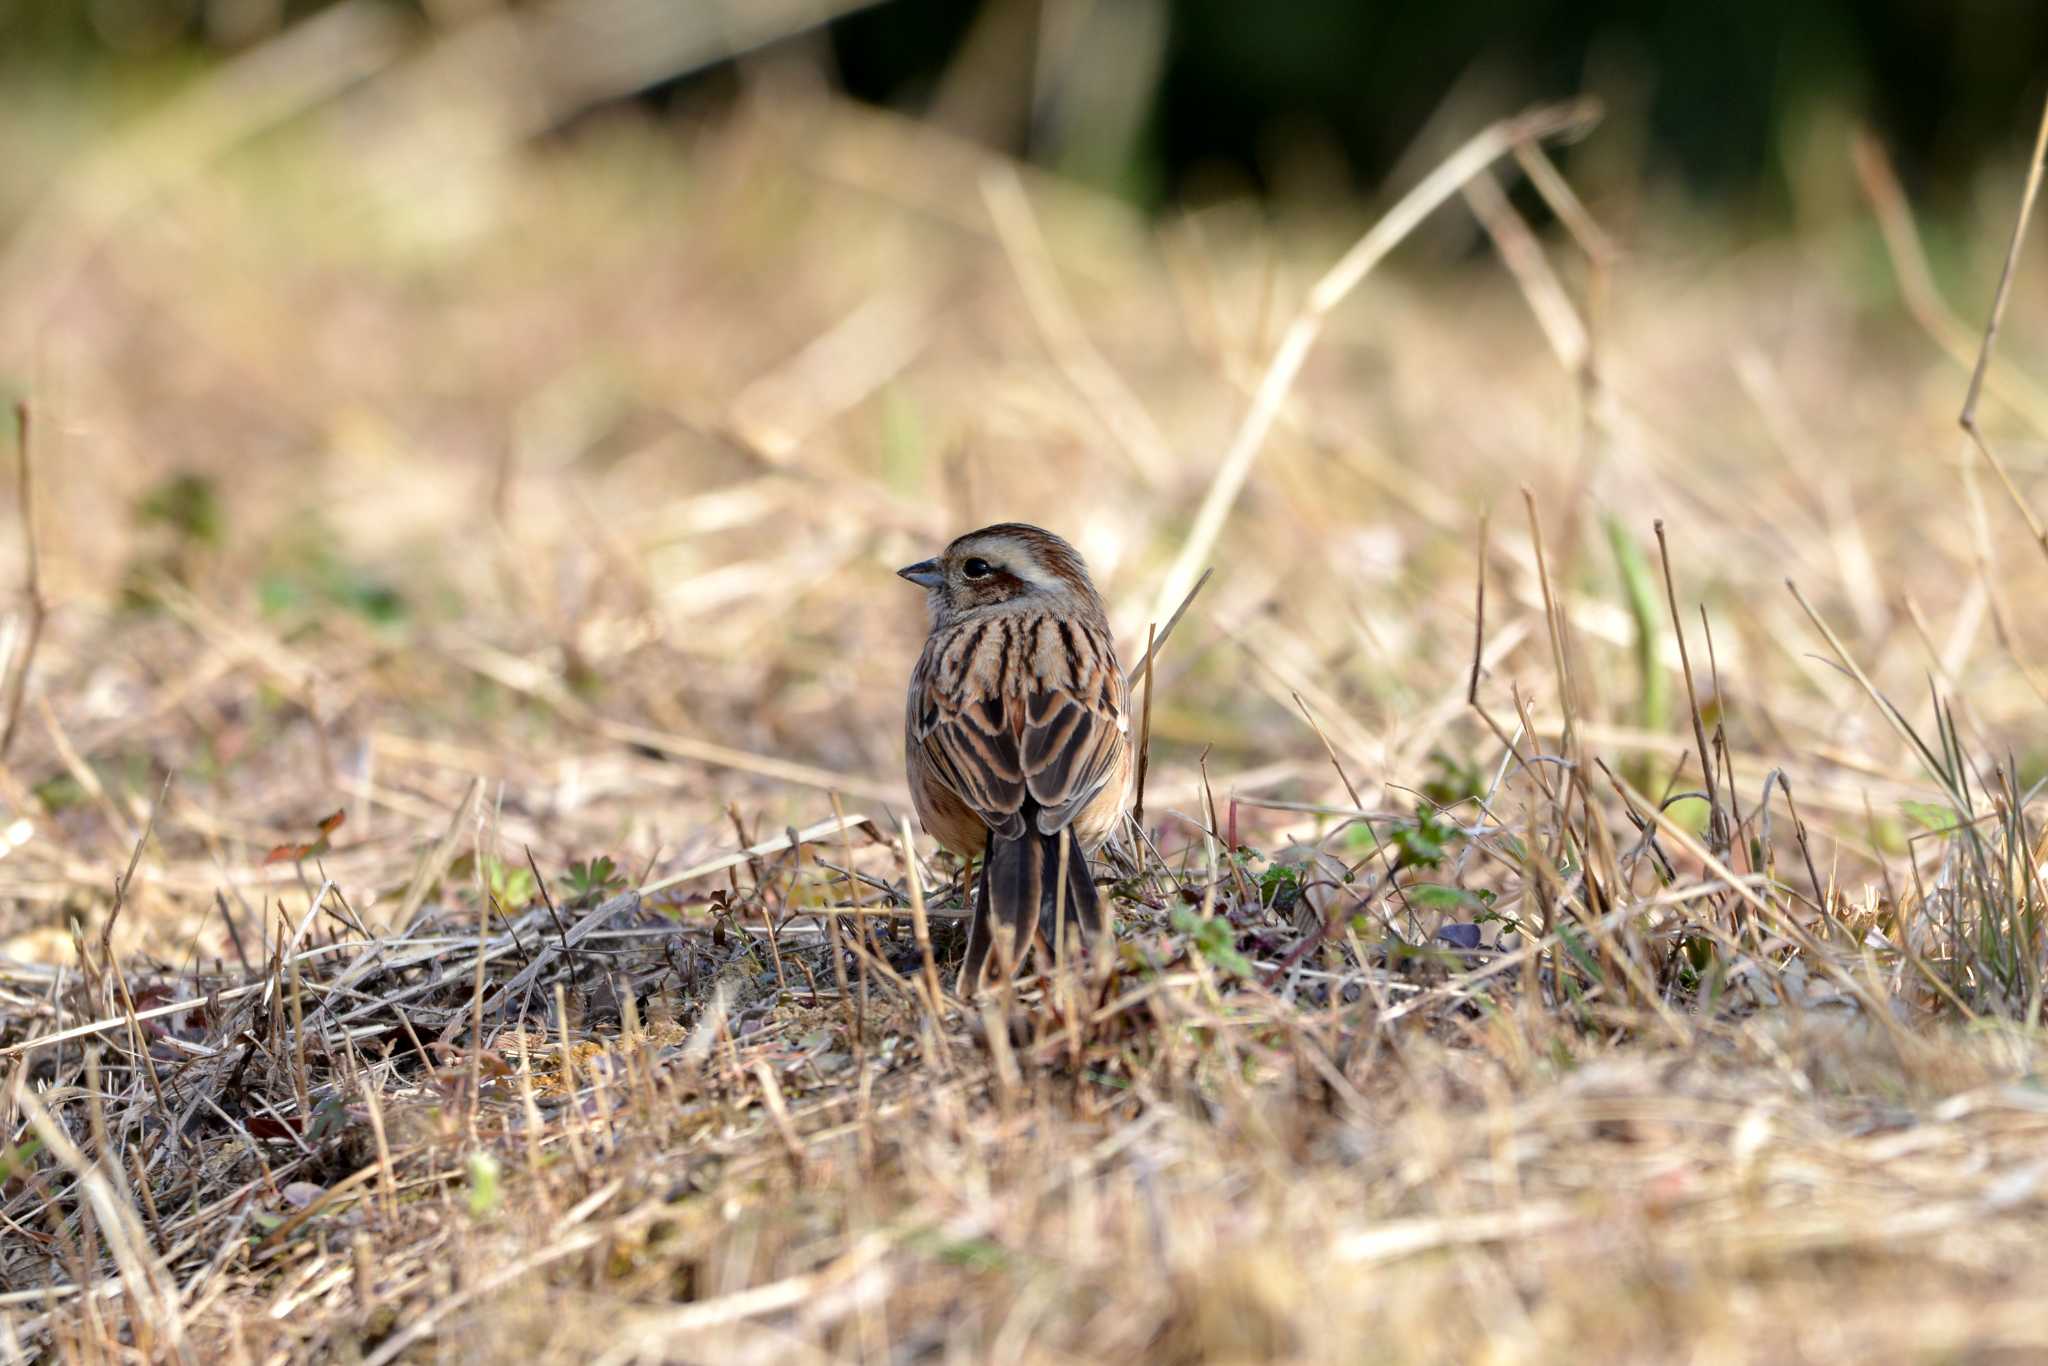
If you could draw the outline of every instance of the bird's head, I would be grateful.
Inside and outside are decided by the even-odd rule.
[[[1037,527],[1020,523],[1001,523],[958,537],[939,555],[896,571],[900,576],[926,589],[934,625],[941,625],[972,613],[1017,605],[1100,612],[1100,602],[1079,553],[1061,537]]]

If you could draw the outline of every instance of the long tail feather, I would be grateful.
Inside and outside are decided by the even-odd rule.
[[[1091,940],[1100,923],[1100,898],[1089,874],[1086,857],[1070,829],[1047,835],[1032,830],[1018,839],[991,838],[983,863],[962,977],[963,990],[972,991],[980,985],[989,954],[995,951],[999,968],[1014,969],[1021,964],[1036,932],[1042,933],[1048,946],[1060,943],[1058,917],[1063,914],[1067,922],[1066,942],[1071,946]],[[1060,867],[1062,842],[1066,845],[1065,890],[1061,891]]]
[[[1066,944],[1070,949],[1089,942],[1099,927],[1100,903],[1097,890],[1089,873],[1086,856],[1069,830],[1050,838],[1044,853],[1046,871],[1045,886],[1040,899],[1039,928],[1048,946],[1060,945],[1058,916],[1063,915],[1067,923]],[[1063,898],[1057,891],[1061,855],[1060,840],[1066,841],[1066,887]]]

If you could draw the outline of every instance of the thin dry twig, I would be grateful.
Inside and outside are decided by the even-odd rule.
[[[1089,406],[1145,483],[1156,490],[1167,486],[1175,462],[1173,451],[1145,408],[1090,339],[1061,283],[1036,217],[1013,165],[997,160],[984,171],[979,186],[991,220],[1049,352],[1073,388]]]
[[[159,1259],[150,1255],[148,1236],[134,1207],[121,1197],[101,1167],[78,1149],[64,1129],[29,1089],[16,1087],[12,1100],[44,1146],[82,1186],[98,1221],[99,1230],[121,1272],[123,1287],[143,1329],[173,1358],[184,1363],[192,1359],[185,1345],[183,1322],[170,1275]]]
[[[1483,129],[1410,191],[1317,281],[1289,326],[1262,377],[1250,407],[1222,458],[1180,552],[1160,585],[1155,615],[1162,615],[1194,582],[1196,567],[1208,558],[1267,436],[1330,314],[1383,258],[1467,180],[1522,141],[1582,136],[1600,117],[1597,101],[1581,100],[1531,110]]]
[[[1136,770],[1133,785],[1132,823],[1143,835],[1146,785],[1149,768],[1153,690],[1153,658],[1156,652],[1157,634],[1156,624],[1148,625],[1147,644],[1138,678],[1143,690],[1137,746]]]
[[[1977,409],[1994,350],[2028,223],[2048,164],[2048,105],[2044,105],[2015,222],[1958,422],[1997,475],[2044,556],[2048,558],[2048,530],[2014,482],[2004,462],[1996,456],[1984,438],[1977,420]]]
[[[0,763],[11,752],[28,686],[29,677],[48,614],[48,602],[42,585],[33,467],[31,408],[26,399],[15,403],[17,439],[17,492],[25,556],[24,590],[27,602],[26,625],[11,657],[6,681],[5,724],[0,733]]]

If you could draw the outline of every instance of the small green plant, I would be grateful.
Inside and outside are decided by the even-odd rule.
[[[530,903],[537,894],[537,883],[531,872],[523,866],[509,865],[492,858],[487,865],[490,893],[497,906],[508,912],[518,910]]]
[[[500,913],[509,914],[519,911],[532,902],[538,893],[538,886],[531,872],[525,866],[508,864],[494,856],[485,856],[483,863],[483,879],[487,893],[493,905]],[[475,855],[466,855],[456,861],[451,871],[456,878],[467,879],[476,876]]]
[[[501,1165],[496,1157],[480,1149],[469,1154],[466,1165],[468,1180],[468,1209],[473,1218],[486,1218],[497,1210],[501,1199],[500,1183]]]
[[[1421,792],[1431,803],[1441,808],[1453,807],[1464,801],[1476,800],[1484,796],[1486,791],[1486,774],[1476,762],[1459,759],[1445,751],[1436,750],[1430,756],[1436,772],[1422,784]]]
[[[1414,823],[1400,825],[1384,836],[1363,821],[1347,830],[1344,840],[1345,847],[1354,853],[1389,846],[1393,849],[1395,868],[1433,867],[1441,862],[1450,844],[1461,836],[1457,827],[1443,819],[1429,802],[1418,804]]]
[[[41,1147],[40,1139],[31,1137],[12,1147],[0,1148],[0,1186],[18,1174],[28,1170],[28,1165]]]
[[[1900,801],[1900,807],[1903,813],[1928,831],[1941,835],[1953,834],[1961,823],[1961,819],[1953,807],[1939,803],[1930,803],[1908,799]]]
[[[155,485],[137,500],[134,513],[138,525],[167,528],[181,545],[216,547],[224,540],[225,517],[216,487],[210,478],[188,472],[179,472]]]
[[[83,804],[87,799],[87,794],[81,784],[69,774],[59,774],[36,784],[32,790],[34,797],[46,813],[53,815]]]
[[[1407,896],[1418,905],[1436,910],[1473,912],[1476,921],[1497,918],[1490,909],[1496,894],[1487,890],[1471,890],[1447,884],[1420,883],[1411,885],[1404,889]]]
[[[1641,545],[1619,518],[1609,513],[1602,520],[1617,567],[1633,629],[1633,652],[1639,688],[1635,722],[1647,732],[1662,733],[1669,723],[1671,710],[1669,680],[1659,655],[1662,624],[1654,574]],[[1648,790],[1655,780],[1655,768],[1647,751],[1630,757],[1623,766],[1630,782],[1641,790]]]
[[[128,560],[123,572],[121,594],[123,605],[131,610],[148,611],[159,607],[162,584],[191,585],[206,559],[225,542],[226,517],[214,482],[205,476],[182,471],[155,484],[135,501],[132,512],[135,525],[145,533],[146,544]]]
[[[624,889],[627,882],[610,857],[601,855],[591,859],[571,862],[565,876],[569,891],[568,904],[575,906],[593,905]]]
[[[1418,806],[1415,825],[1398,828],[1392,835],[1392,843],[1397,851],[1396,868],[1434,867],[1442,861],[1449,845],[1457,836],[1456,829],[1440,819],[1425,806]]]
[[[1258,874],[1257,883],[1262,903],[1278,912],[1290,912],[1298,901],[1301,893],[1299,868],[1274,861]]]
[[[302,539],[295,539],[258,581],[258,596],[265,615],[277,619],[318,618],[325,612],[340,608],[378,626],[394,626],[404,621],[410,608],[406,598],[383,578],[344,559],[317,531]]]
[[[1248,978],[1254,974],[1251,963],[1236,947],[1234,931],[1226,919],[1220,916],[1205,918],[1191,907],[1175,907],[1171,915],[1171,923],[1175,929],[1187,935],[1194,950],[1204,959],[1219,969],[1237,977]]]

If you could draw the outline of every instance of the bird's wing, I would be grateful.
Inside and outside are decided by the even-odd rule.
[[[1064,828],[1117,774],[1128,743],[1123,677],[1103,629],[1073,624],[1062,632],[1073,669],[1064,679],[1034,691],[1025,701],[1021,738],[1026,791],[1039,807],[1036,823],[1042,833],[1050,834]]]
[[[923,675],[933,682],[919,692],[910,721],[911,742],[920,746],[935,776],[1002,838],[1024,835],[1026,800],[1037,808],[1032,820],[1042,834],[1058,832],[1111,780],[1127,742],[1123,680],[1104,628],[1049,619],[976,623],[929,642]],[[1027,690],[1013,686],[1021,677],[1036,685]]]
[[[1017,726],[999,687],[1000,672],[985,652],[1006,647],[1009,633],[992,631],[989,623],[974,623],[931,637],[916,675],[923,681],[913,692],[908,727],[910,744],[921,751],[933,776],[997,834],[1014,839],[1024,833],[1022,810],[1026,789]]]

